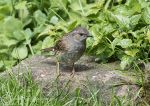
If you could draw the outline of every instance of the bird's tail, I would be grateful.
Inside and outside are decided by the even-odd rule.
[[[44,52],[54,51],[54,47],[51,47],[42,49],[40,50]]]

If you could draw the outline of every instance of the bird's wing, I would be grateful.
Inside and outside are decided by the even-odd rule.
[[[57,41],[54,47],[52,47],[46,48],[41,50],[45,52],[53,51],[57,52],[58,51],[62,51],[63,52],[69,50],[67,49],[68,47],[68,41],[64,36],[64,38]]]
[[[67,51],[68,44],[68,40],[67,40],[64,38],[58,41],[57,42],[55,46],[54,45],[54,50],[59,51]]]

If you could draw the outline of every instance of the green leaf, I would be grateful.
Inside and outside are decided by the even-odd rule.
[[[17,4],[16,6],[15,4],[15,9],[22,9],[26,8],[27,1],[22,1],[18,3]]]
[[[126,50],[125,53],[130,56],[135,57],[136,55],[139,51],[139,49],[133,49],[129,50]]]
[[[119,31],[116,31],[112,33],[112,36],[115,38],[120,38],[121,37]]]
[[[41,52],[43,42],[41,41],[40,41],[35,44],[37,45],[32,46],[33,50],[36,54],[40,54]]]
[[[99,27],[101,27],[97,24],[93,25],[90,29],[91,35],[92,33],[94,40],[93,46],[95,46],[99,44],[102,39],[103,35],[100,31]]]
[[[49,36],[45,38],[42,45],[42,49],[50,47],[53,47],[55,42],[54,40],[55,39]]]
[[[14,31],[21,30],[23,29],[23,25],[21,21],[13,17],[9,16],[10,17],[7,17],[4,19],[3,28],[4,33],[13,33]]]
[[[117,23],[120,27],[121,28],[125,29],[129,29],[129,27],[130,21],[128,17],[121,15],[114,15],[115,19]]]
[[[68,1],[69,0],[62,0],[64,1],[56,0],[51,0],[51,7],[54,8],[65,9],[67,5]]]
[[[72,10],[76,11],[80,11],[81,9],[79,2],[79,0],[76,0],[72,1],[70,6],[69,6]]]
[[[27,40],[28,40],[32,38],[33,37],[33,33],[30,28],[28,28],[24,31],[25,37]]]
[[[121,61],[120,65],[122,70],[126,69],[124,68],[128,66],[127,65],[131,64],[131,63],[133,59],[134,58],[129,57],[131,56],[124,55],[121,59]]]
[[[8,48],[17,44],[19,42],[17,40],[13,39],[8,39],[6,35],[4,34],[0,34],[0,39],[1,37],[0,42],[0,48],[7,48],[8,46]]]
[[[11,1],[10,3],[6,2],[8,3],[5,2],[4,4],[0,5],[0,14],[5,16],[11,13],[12,11]]]
[[[54,16],[52,16],[50,20],[50,24],[51,23],[55,25],[57,22],[58,24],[58,17]]]
[[[8,60],[4,60],[5,66],[6,69],[10,69],[11,68],[16,64],[17,60],[13,59],[8,59],[10,60],[6,59]]]
[[[42,28],[41,32],[40,33],[37,37],[37,39],[42,36],[48,35],[52,35],[50,36],[55,35],[56,35],[56,32],[53,30],[55,30],[54,26],[50,25],[49,25],[47,26],[45,27],[47,28]]]
[[[147,1],[145,0],[138,0],[138,1],[141,6],[141,8],[144,8],[149,6],[148,0]]]
[[[33,31],[34,35],[38,34],[42,32],[46,29],[46,26],[42,24],[36,27],[34,27],[34,33]]]
[[[99,5],[95,3],[93,4],[89,4],[84,7],[86,16],[92,15],[96,15],[99,11],[100,10],[102,9],[102,4],[101,6],[97,6]]]
[[[14,48],[11,55],[13,56],[11,57],[14,57],[16,59],[21,59],[21,60],[27,57],[28,53],[28,50],[26,46],[25,45],[21,45],[21,46]]]
[[[150,24],[150,7],[146,7],[144,10],[144,12],[142,14],[143,20],[146,22],[144,23]]]
[[[77,20],[73,21],[71,21],[68,26],[68,28],[67,26],[68,31],[72,31],[77,25]]]
[[[132,46],[132,40],[130,39],[123,39],[117,44],[119,45],[123,48],[127,48]]]
[[[25,36],[24,31],[17,30],[15,31],[11,34],[9,36],[11,37],[8,37],[16,40],[19,41],[25,40]]]
[[[101,25],[102,27],[101,32],[105,35],[110,34],[114,31],[117,30],[113,28],[112,24],[109,24],[108,23]]]
[[[109,11],[105,12],[107,13],[109,19],[119,25],[120,28],[124,30],[130,29],[130,25],[129,27],[130,21],[129,16],[125,16],[120,14],[114,14],[113,12]]]
[[[113,7],[113,9],[112,9],[114,14],[119,14],[125,16],[131,16],[133,13],[133,11],[128,9],[126,5],[120,5]]]
[[[120,38],[115,38],[111,43],[111,48],[114,50],[116,46],[117,45],[118,45],[121,40]]]
[[[47,19],[46,15],[42,12],[40,11],[42,10],[38,10],[34,12],[34,17],[37,23],[40,24],[44,24],[45,23]]]
[[[97,55],[99,55],[104,52],[107,48],[107,46],[106,45],[101,43],[98,48],[96,52]]]
[[[139,15],[134,15],[131,17],[130,18],[130,25],[132,26],[136,26],[138,24],[141,17],[141,14],[137,14]]]
[[[86,41],[86,46],[88,49],[87,50],[89,53],[91,49],[94,49],[92,48],[94,41],[94,39],[92,38],[88,38]]]
[[[126,5],[134,11],[134,14],[136,12],[140,13],[141,11],[141,6],[139,2],[139,0],[127,0],[127,1]]]
[[[16,6],[15,4],[15,9],[18,10],[18,14],[20,19],[24,22],[25,22],[24,25],[26,25],[31,21],[27,19],[30,19],[26,17],[30,16],[29,15],[29,13],[27,5],[27,1],[19,1],[21,2],[17,2]]]

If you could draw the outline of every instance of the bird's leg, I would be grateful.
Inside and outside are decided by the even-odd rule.
[[[74,62],[72,66],[72,71],[71,76],[74,77],[75,73],[75,69],[74,65],[75,67]]]
[[[57,76],[60,76],[60,65],[59,61],[57,61],[56,70],[57,68],[56,73],[57,71]]]

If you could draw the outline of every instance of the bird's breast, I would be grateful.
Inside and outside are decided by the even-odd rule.
[[[78,59],[79,61],[79,59],[83,54],[85,50],[86,46],[85,48],[85,45],[79,44],[71,44],[67,46],[70,46],[68,50],[68,51],[61,53],[60,54],[58,57],[59,62],[66,64],[72,64],[76,62]]]

